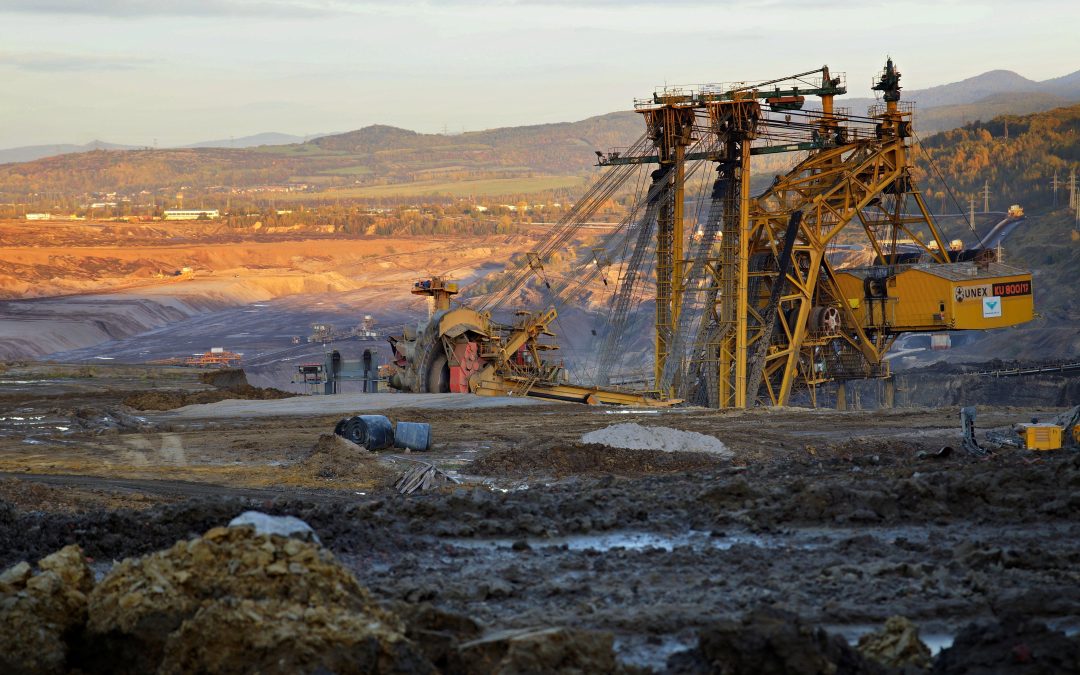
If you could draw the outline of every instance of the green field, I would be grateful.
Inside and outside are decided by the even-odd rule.
[[[349,166],[324,170],[322,174],[349,176],[366,175],[372,173],[372,169],[370,167],[361,165],[357,165],[353,166]]]
[[[454,197],[516,195],[532,194],[559,189],[579,187],[584,180],[578,176],[537,176],[531,177],[488,179],[457,181],[423,181],[330,190],[316,193],[294,193],[277,197],[276,201],[307,201],[333,199],[367,199],[401,197],[448,196]]]

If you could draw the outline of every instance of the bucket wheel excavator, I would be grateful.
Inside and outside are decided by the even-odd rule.
[[[825,67],[764,82],[664,88],[634,104],[647,129],[632,147],[596,154],[604,172],[535,250],[513,262],[489,292],[451,309],[455,288],[438,278],[418,283],[412,292],[434,297],[435,313],[426,325],[393,341],[398,371],[390,385],[408,391],[463,391],[609,403],[652,403],[685,400],[722,409],[789,404],[793,391],[807,392],[813,405],[820,385],[860,379],[886,379],[886,402],[892,389],[886,353],[899,335],[913,331],[981,330],[1016,325],[1034,318],[1031,272],[1001,264],[976,235],[972,249],[955,251],[930,213],[912,175],[914,106],[901,102],[900,73],[890,59],[872,87],[884,100],[862,116],[834,106],[834,98],[847,92],[846,80]],[[559,304],[579,298],[595,280],[615,276],[607,331],[592,342],[597,365],[592,387],[568,384],[565,370],[543,358],[555,347],[550,329]],[[628,215],[582,261],[578,271],[553,282],[546,269],[556,251],[565,251],[579,228],[644,166],[651,171]],[[653,373],[645,392],[625,392],[607,386],[632,335],[633,303],[653,284]],[[755,198],[750,192],[752,157],[801,152],[803,157]],[[520,298],[530,282],[549,296],[552,306],[543,311],[518,311],[512,323],[495,323],[495,313]],[[696,173],[703,182],[712,168],[711,188],[702,190],[698,218],[687,217],[688,185]],[[835,263],[837,251],[859,249],[864,259],[860,266]]]
[[[490,313],[463,306],[451,307],[451,299],[458,291],[457,284],[435,277],[414,283],[412,294],[433,298],[433,312],[430,319],[415,332],[391,338],[396,370],[389,382],[394,389],[418,393],[472,393],[491,396],[527,396],[560,401],[596,404],[641,405],[669,405],[674,402],[661,401],[641,394],[600,387],[592,387],[569,384],[563,365],[546,360],[544,355],[558,347],[549,339],[555,337],[549,328],[557,315],[554,307],[541,312],[517,311],[512,325],[493,322]]]

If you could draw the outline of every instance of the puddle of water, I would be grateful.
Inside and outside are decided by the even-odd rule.
[[[613,647],[617,658],[625,664],[661,672],[666,668],[667,660],[672,654],[693,648],[697,643],[697,639],[695,635],[688,633],[684,635],[669,635],[655,636],[633,635],[616,635]]]
[[[1064,632],[1067,637],[1074,637],[1080,634],[1080,616],[1072,616],[1068,617],[1061,617],[1045,620],[1045,623],[1050,629]]]
[[[736,545],[743,544],[766,548],[781,548],[793,545],[788,538],[777,536],[764,536],[746,533],[711,536],[708,532],[694,531],[671,535],[649,532],[615,531],[592,534],[568,535],[559,537],[523,539],[533,548],[564,547],[573,551],[595,550],[602,552],[618,549],[632,550],[661,549],[669,552],[678,547],[690,547],[703,549],[726,550]],[[510,549],[519,538],[485,538],[481,539],[459,538],[445,538],[442,542],[454,547],[477,550],[491,550]],[[806,543],[798,546],[805,547]]]
[[[660,549],[670,552],[679,547],[689,547],[701,550],[726,550],[738,545],[747,545],[765,549],[781,549],[807,551],[835,546],[855,537],[869,537],[888,545],[902,538],[911,541],[926,541],[932,536],[940,536],[932,531],[900,527],[869,528],[863,527],[854,529],[804,528],[776,533],[757,534],[746,531],[727,530],[724,534],[693,530],[673,534],[643,531],[620,530],[546,538],[542,537],[490,538],[445,538],[441,542],[460,548],[482,550],[510,549],[516,541],[525,541],[533,548],[560,547],[564,546],[569,550],[579,551],[591,549],[602,552],[618,548],[629,550]],[[528,489],[527,483],[503,487],[489,486],[494,490],[505,492]]]

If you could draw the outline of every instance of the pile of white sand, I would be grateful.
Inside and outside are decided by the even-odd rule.
[[[581,438],[582,443],[606,445],[612,447],[626,449],[657,450],[668,452],[702,452],[721,455],[725,457],[732,457],[733,453],[718,439],[708,435],[665,427],[647,427],[634,423],[621,423],[584,434]]]

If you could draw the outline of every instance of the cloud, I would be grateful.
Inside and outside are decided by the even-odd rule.
[[[634,5],[656,5],[656,0],[0,0],[0,13],[80,15],[129,18],[171,16],[306,17],[355,13],[391,8],[398,10],[413,8],[419,11],[426,9],[446,9],[458,7],[486,7],[494,9],[503,9],[515,7],[557,7],[587,9],[606,9]],[[717,3],[704,0],[666,0],[667,5],[715,7]],[[778,0],[726,0],[729,5],[766,5],[775,4]],[[783,4],[792,0],[780,0]]]
[[[345,10],[357,3],[326,0],[0,0],[0,12],[30,14],[102,16],[107,17],[136,18],[164,16],[230,16],[247,17],[270,16],[307,16]]]
[[[50,53],[45,52],[31,53],[0,52],[0,66],[35,72],[65,72],[119,70],[132,70],[145,67],[155,62],[155,60],[141,57],[117,55],[115,56],[101,55]]]

